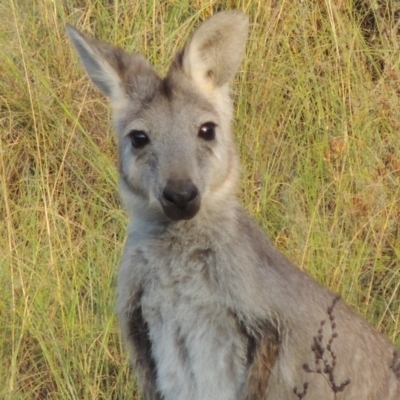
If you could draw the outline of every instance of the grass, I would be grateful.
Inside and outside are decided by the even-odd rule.
[[[9,0],[0,3],[0,283],[3,289],[0,293],[0,399],[120,399],[130,393],[138,400],[114,314],[115,278],[125,234],[126,219],[117,194],[116,154],[108,106],[104,98],[91,86],[66,39],[64,26],[67,21],[88,33],[145,55],[164,73],[174,55],[197,24],[217,10],[235,8],[249,12],[252,23],[246,58],[232,88],[236,106],[235,130],[243,164],[241,200],[286,255],[322,283],[336,291],[378,329],[400,346],[400,85],[399,32],[400,8],[395,1],[345,0],[261,1],[241,0],[177,2],[48,0],[23,1]]]

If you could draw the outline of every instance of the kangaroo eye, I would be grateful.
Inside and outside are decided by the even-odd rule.
[[[131,141],[132,146],[136,149],[140,149],[146,146],[150,141],[150,140],[145,132],[140,130],[132,130],[128,135]]]
[[[216,124],[212,122],[208,122],[201,125],[199,130],[198,132],[198,136],[202,139],[208,141],[214,140],[215,138],[215,130]]]

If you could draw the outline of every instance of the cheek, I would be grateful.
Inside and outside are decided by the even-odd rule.
[[[120,174],[123,181],[131,190],[135,194],[146,198],[150,198],[156,189],[158,180],[156,172],[157,168],[154,156],[150,153],[142,153],[134,156],[129,148],[124,151],[123,157],[120,163]]]
[[[213,147],[202,153],[202,156],[199,161],[199,165],[200,167],[198,173],[202,182],[203,187],[203,191],[213,190],[219,186],[222,185],[227,175],[227,169],[229,165],[228,154],[227,149],[219,145]]]

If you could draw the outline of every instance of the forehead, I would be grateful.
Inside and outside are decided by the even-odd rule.
[[[128,130],[132,124],[139,120],[146,125],[150,125],[148,128],[156,126],[161,124],[166,126],[172,123],[184,123],[188,121],[195,121],[205,115],[216,117],[214,108],[211,103],[192,86],[190,82],[181,82],[174,84],[168,77],[164,79],[159,79],[158,83],[151,92],[147,92],[147,96],[141,99],[132,94],[120,115],[115,118],[115,126],[117,131],[123,134]]]

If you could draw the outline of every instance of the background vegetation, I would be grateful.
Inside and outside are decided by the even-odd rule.
[[[235,130],[243,162],[241,197],[247,209],[258,219],[278,247],[292,260],[318,280],[342,295],[355,309],[400,346],[400,4],[394,0],[242,0],[148,1],[140,0],[4,0],[0,2],[0,290],[0,399],[121,399],[135,391],[114,316],[115,276],[125,235],[126,216],[120,207],[117,191],[116,156],[108,106],[104,98],[91,86],[66,38],[64,24],[68,22],[89,33],[133,51],[143,52],[163,73],[194,27],[218,10],[236,8],[249,12],[252,23],[246,58],[233,85],[236,108]]]

